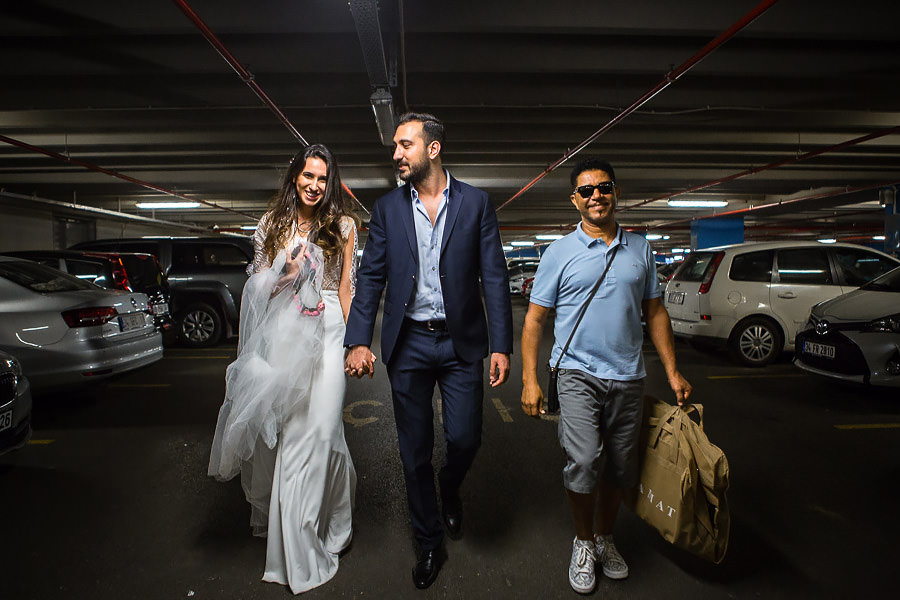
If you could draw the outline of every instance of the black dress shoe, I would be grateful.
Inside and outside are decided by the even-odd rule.
[[[444,498],[442,505],[442,514],[445,527],[448,537],[454,540],[458,540],[462,537],[463,531],[462,523],[463,519],[463,514],[461,501],[457,498]]]
[[[439,571],[445,560],[446,556],[442,549],[438,548],[433,550],[422,551],[414,568],[412,573],[414,585],[420,589],[428,588],[436,579]]]

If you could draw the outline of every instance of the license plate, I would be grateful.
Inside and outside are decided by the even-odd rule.
[[[13,410],[9,410],[0,414],[0,431],[10,428],[12,426]]]
[[[803,352],[815,356],[831,359],[835,358],[836,350],[835,346],[806,341],[803,344]]]
[[[143,314],[137,313],[132,313],[119,316],[119,322],[121,331],[128,331],[142,328],[146,323]]]
[[[152,315],[157,315],[164,314],[169,312],[168,304],[164,302],[159,303],[150,305]]]
[[[680,305],[683,304],[685,297],[685,292],[678,291],[680,292],[670,292],[668,295],[668,302],[671,304],[676,304]]]

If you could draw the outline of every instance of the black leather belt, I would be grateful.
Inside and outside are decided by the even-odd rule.
[[[435,319],[423,321],[417,321],[409,318],[405,318],[405,321],[411,326],[427,330],[433,332],[443,332],[447,331],[447,327],[446,320],[439,320]]]

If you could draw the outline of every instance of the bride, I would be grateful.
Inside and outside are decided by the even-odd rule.
[[[238,357],[226,370],[226,398],[220,411],[210,458],[209,475],[226,481],[240,473],[242,486],[251,508],[251,527],[254,534],[268,539],[264,581],[289,585],[294,594],[306,591],[332,579],[338,568],[338,554],[349,545],[356,476],[343,433],[342,410],[345,382],[343,367],[343,340],[345,324],[355,287],[356,224],[344,202],[338,166],[329,149],[315,144],[294,157],[268,212],[261,218],[254,236],[255,255],[242,299]]]

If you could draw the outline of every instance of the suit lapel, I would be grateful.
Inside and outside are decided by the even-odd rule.
[[[457,219],[463,199],[463,195],[462,190],[457,181],[450,175],[450,191],[448,201],[441,246],[441,256],[445,252],[449,238]]]
[[[402,190],[400,196],[400,208],[399,212],[404,228],[406,232],[410,250],[413,256],[415,262],[418,266],[418,257],[417,242],[411,198],[410,189],[410,185],[406,184]]]

